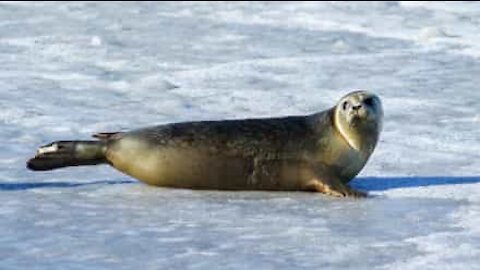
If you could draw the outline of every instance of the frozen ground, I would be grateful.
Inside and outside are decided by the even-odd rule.
[[[0,3],[0,269],[317,269],[321,268],[390,269],[480,269],[480,61],[480,2],[437,3],[410,2],[367,3],[133,3]],[[374,91],[383,98],[386,113],[384,131],[376,152],[354,185],[375,195],[367,200],[341,200],[308,193],[214,192],[163,189],[145,186],[107,167],[69,169],[43,173],[31,173],[23,165],[37,146],[58,139],[86,139],[93,132],[122,130],[154,124],[187,120],[278,116],[309,113],[327,108],[348,91],[359,88]]]

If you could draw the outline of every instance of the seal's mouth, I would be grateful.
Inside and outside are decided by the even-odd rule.
[[[354,111],[356,112],[351,112],[350,115],[349,126],[352,127],[356,127],[362,124],[367,118],[367,116],[365,112]]]

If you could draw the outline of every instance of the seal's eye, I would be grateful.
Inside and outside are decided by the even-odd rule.
[[[343,110],[346,110],[348,105],[348,101],[344,101],[342,105]]]
[[[373,106],[374,103],[373,98],[368,98],[364,100],[364,104],[368,106]]]

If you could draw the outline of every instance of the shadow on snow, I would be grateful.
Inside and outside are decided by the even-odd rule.
[[[30,182],[8,183],[0,183],[0,191],[7,191],[26,190],[42,188],[71,188],[92,185],[109,185],[124,184],[128,184],[135,183],[135,181],[119,180],[105,180],[103,181],[97,181],[81,183],[77,182]]]
[[[445,177],[439,176],[437,177],[361,177],[354,179],[351,183],[353,187],[366,191],[383,191],[391,189],[404,188],[410,188],[431,186],[446,185],[467,184],[480,183],[480,176],[466,177]],[[128,184],[137,183],[137,181],[125,180],[105,180],[101,181],[97,181],[81,183],[77,182],[29,182],[7,183],[0,183],[0,191],[7,191],[26,190],[42,188],[72,188],[91,185],[107,185]]]
[[[469,184],[480,183],[480,176],[456,177],[452,177],[434,176],[432,177],[360,177],[355,179],[351,182],[352,186],[361,190],[370,191],[383,191],[391,189],[404,188],[409,188],[422,187],[433,186],[446,185]]]

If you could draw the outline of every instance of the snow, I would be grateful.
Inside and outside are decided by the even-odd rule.
[[[480,47],[479,32],[480,4],[476,2],[418,2],[212,3],[204,2],[157,3],[147,2],[112,3],[80,2],[0,2],[0,269],[316,269],[320,268],[389,269],[480,269],[480,91]],[[94,132],[123,130],[175,121],[277,116],[310,113],[328,108],[348,91],[364,89],[377,93],[383,100],[385,113],[384,130],[375,153],[353,185],[370,193],[372,198],[363,200],[337,199],[309,193],[231,192],[176,190],[146,186],[106,166],[77,168],[38,173],[26,171],[25,162],[39,146],[60,139],[87,139]]]

